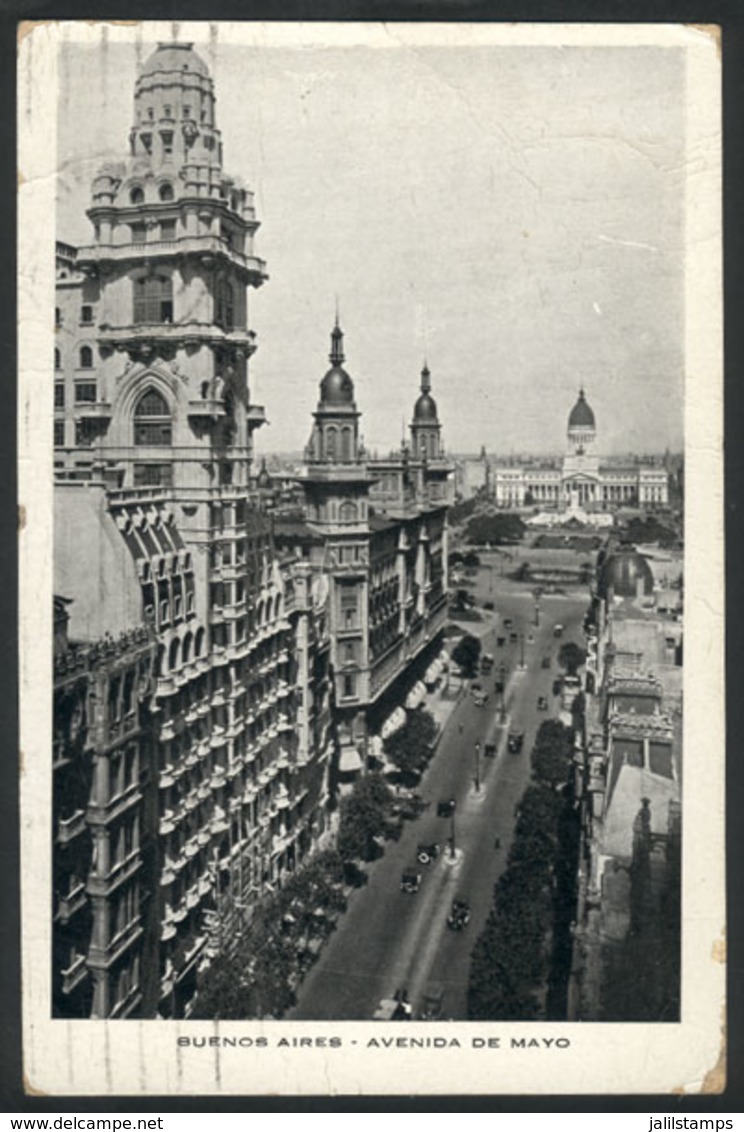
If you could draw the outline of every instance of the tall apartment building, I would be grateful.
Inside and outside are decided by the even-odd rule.
[[[63,781],[74,780],[75,798],[56,815],[55,865],[62,902],[55,926],[55,1012],[117,1017],[183,1015],[194,995],[197,968],[214,952],[215,940],[237,929],[259,895],[296,865],[324,833],[328,720],[327,628],[303,563],[274,554],[271,525],[250,488],[253,434],[265,415],[250,399],[247,363],[257,344],[248,323],[247,292],[266,280],[265,264],[253,252],[256,218],[251,193],[224,170],[212,78],[191,44],[158,46],[137,77],[128,158],[103,166],[93,181],[89,210],[94,241],[84,248],[58,244],[55,364],[55,592],[63,601],[75,662],[75,681],[57,675],[57,694],[66,704],[71,696],[97,725],[75,735],[75,776],[55,748],[55,792],[67,799]],[[152,680],[119,705],[121,677],[99,659],[115,646],[133,671],[152,653]],[[88,946],[60,955],[73,897],[92,926]],[[96,988],[71,1000],[73,975],[84,967]],[[131,716],[138,723],[125,759],[116,753]],[[88,846],[72,862],[72,822]]]

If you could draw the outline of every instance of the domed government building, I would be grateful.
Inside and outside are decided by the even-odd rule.
[[[668,505],[668,481],[666,468],[648,461],[622,462],[603,459],[596,450],[597,431],[595,415],[581,387],[577,400],[568,417],[566,450],[562,460],[518,461],[493,467],[491,474],[496,503],[505,507],[536,506],[561,512],[607,512],[622,506],[661,507]]]

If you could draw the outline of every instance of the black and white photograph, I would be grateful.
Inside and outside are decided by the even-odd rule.
[[[722,512],[719,61],[714,31],[676,26],[140,23],[129,27],[68,21],[30,28],[20,37],[21,249],[20,391],[22,789],[25,1054],[28,1080],[53,1093],[374,1090],[384,1078],[394,1091],[634,1091],[714,1087],[724,991]]]

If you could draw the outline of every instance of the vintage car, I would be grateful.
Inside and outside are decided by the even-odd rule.
[[[490,742],[486,744],[484,750],[484,756],[488,758],[495,758],[497,753],[497,748],[496,743]]]
[[[523,748],[524,738],[524,732],[518,731],[510,733],[508,737],[508,749],[510,753],[519,754]]]
[[[408,894],[414,894],[418,892],[421,882],[421,874],[414,868],[410,868],[403,871],[401,878],[401,892]]]
[[[547,700],[545,696],[539,696],[537,699],[537,709],[541,711],[548,711],[548,704]]]
[[[424,844],[420,843],[417,848],[417,859],[420,864],[428,864],[439,856],[440,848],[437,843]]]
[[[459,898],[453,901],[452,907],[447,920],[448,927],[452,930],[457,931],[461,931],[468,925],[470,918],[470,907],[466,900]]]
[[[421,1012],[419,1018],[424,1021],[430,1020],[432,1021],[440,1019],[442,1016],[444,992],[444,984],[440,982],[432,982],[427,985],[424,995]]]
[[[551,668],[551,656],[547,655],[542,658],[541,664],[542,668],[547,669]]]

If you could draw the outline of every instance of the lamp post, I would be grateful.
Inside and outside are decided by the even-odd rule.
[[[451,832],[449,842],[450,840],[450,856],[453,861],[456,855],[456,844],[455,821],[455,808],[453,807],[451,811]]]
[[[520,635],[520,668],[524,669],[525,665],[524,640],[524,631]]]
[[[480,758],[481,746],[480,742],[476,742],[474,747],[475,759],[475,773],[474,784],[476,793],[480,792]]]

